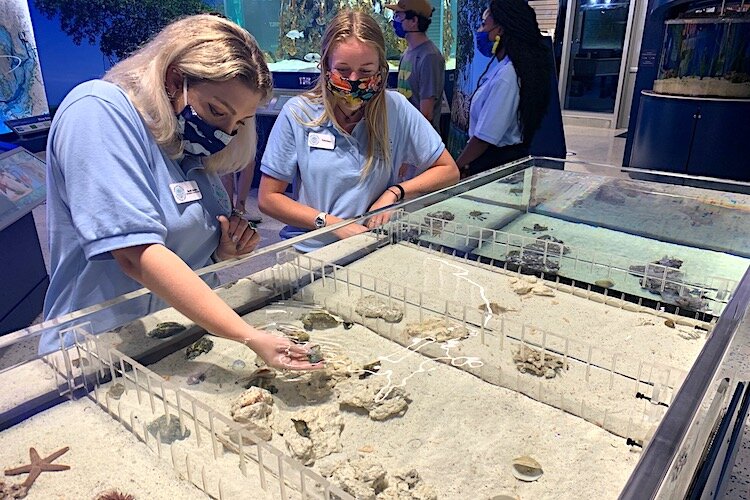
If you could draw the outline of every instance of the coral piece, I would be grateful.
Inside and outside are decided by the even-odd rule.
[[[377,500],[437,500],[438,496],[433,487],[426,484],[415,469],[407,469],[396,472],[388,481],[388,486],[382,493],[377,496]]]
[[[152,338],[163,339],[173,336],[187,329],[184,325],[174,322],[163,322],[157,324],[155,328],[150,331],[145,335]]]
[[[540,284],[534,286],[531,291],[534,295],[551,297],[556,295],[553,289],[547,286]]]
[[[550,229],[546,226],[541,225],[537,223],[536,223],[531,227],[527,227],[525,226],[521,229],[526,232],[532,232],[532,233],[548,231],[546,230]],[[521,189],[520,187],[519,193],[523,191],[522,187]],[[509,191],[513,192],[513,188]]]
[[[308,401],[318,402],[327,400],[331,396],[332,390],[340,381],[344,380],[361,371],[359,366],[355,365],[351,359],[343,355],[339,355],[334,358],[326,359],[325,369],[313,371],[298,378],[303,382],[297,384],[297,388],[301,397]]]
[[[439,219],[445,221],[450,221],[454,220],[455,216],[452,212],[445,210],[438,211],[427,213],[427,217],[430,218]],[[426,219],[424,223],[429,224],[429,219]]]
[[[9,483],[5,483],[4,481],[0,481],[0,500],[5,500],[18,499],[25,498],[28,492],[28,488],[21,484]]]
[[[278,412],[274,404],[273,396],[268,390],[257,387],[251,387],[232,401],[230,408],[230,414],[235,421],[243,424],[245,428],[255,433],[262,439],[269,441],[273,435],[272,428],[274,420]]]
[[[355,312],[366,318],[381,318],[390,323],[397,323],[401,321],[403,317],[403,309],[394,305],[390,305],[385,301],[375,295],[368,295],[360,299],[356,304]]]
[[[340,405],[356,408],[361,408],[367,411],[371,419],[381,421],[392,417],[401,416],[406,412],[410,400],[402,388],[388,385],[385,378],[351,379],[341,382],[334,388]]]
[[[187,347],[185,352],[187,361],[188,360],[196,359],[195,358],[204,353],[208,353],[214,347],[214,343],[211,339],[205,336],[200,339],[194,343]]]
[[[406,325],[405,332],[409,337],[430,338],[438,342],[444,342],[453,339],[464,339],[469,337],[469,332],[467,328],[462,325],[451,322],[443,318],[430,318],[418,323],[411,323]]]
[[[168,445],[173,443],[178,440],[186,439],[190,434],[190,430],[186,427],[182,428],[179,417],[171,414],[164,414],[159,417],[148,424],[147,429],[149,433],[156,437],[158,436],[161,442]]]
[[[378,494],[385,490],[387,486],[386,471],[380,464],[370,459],[362,459],[342,461],[327,470],[322,471],[323,475],[330,478],[334,482],[338,484],[343,490],[352,495],[359,500],[376,500]]]
[[[345,424],[337,407],[331,404],[314,407],[307,407],[284,418],[277,417],[277,422],[273,427],[283,436],[289,451],[292,455],[306,465],[313,465],[317,459],[342,451],[340,436]]]
[[[566,364],[562,358],[558,356],[522,345],[519,350],[514,353],[513,360],[518,370],[522,373],[530,373],[537,376],[548,378],[554,378],[562,368],[567,368]]]
[[[33,484],[39,475],[45,471],[60,471],[69,470],[71,466],[59,464],[53,464],[52,462],[70,450],[68,446],[56,451],[43,459],[39,455],[35,448],[31,447],[29,452],[31,463],[20,467],[5,470],[5,475],[10,476],[28,473],[26,480],[20,485],[28,490]]]
[[[262,367],[257,369],[248,376],[239,379],[236,383],[245,387],[245,389],[249,389],[252,387],[256,387],[268,390],[272,394],[276,392],[276,388],[269,382],[276,378],[276,371],[267,367]]]

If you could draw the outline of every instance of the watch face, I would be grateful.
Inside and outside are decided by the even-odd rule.
[[[318,215],[315,220],[315,224],[316,228],[321,228],[325,226],[325,215]]]

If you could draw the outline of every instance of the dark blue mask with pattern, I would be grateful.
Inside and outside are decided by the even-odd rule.
[[[182,140],[183,148],[185,153],[196,156],[209,156],[217,153],[224,149],[230,142],[234,136],[226,133],[218,128],[208,123],[200,117],[193,107],[187,103],[187,79],[183,79],[183,83],[184,109],[177,115],[178,127],[178,133]]]

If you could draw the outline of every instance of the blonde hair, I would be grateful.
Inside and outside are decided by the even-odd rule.
[[[331,71],[330,62],[331,53],[337,45],[353,37],[360,42],[374,48],[378,52],[379,68],[383,89],[368,102],[365,108],[365,118],[368,140],[366,160],[361,173],[363,179],[382,159],[383,167],[388,168],[391,156],[389,138],[385,90],[389,70],[385,50],[385,40],[381,29],[375,20],[364,11],[346,10],[338,13],[331,22],[324,33],[321,42],[321,74],[314,88],[304,95],[313,102],[323,103],[325,111],[321,116],[305,124],[309,126],[320,126],[330,119],[336,128],[344,132],[342,128],[335,118],[334,112],[335,96],[327,89],[325,76],[327,72]]]
[[[114,66],[105,74],[104,79],[122,88],[145,121],[156,141],[173,159],[183,155],[182,142],[177,131],[177,119],[166,90],[167,69],[171,67],[187,78],[188,84],[201,81],[222,82],[238,78],[252,90],[263,95],[262,103],[270,97],[272,90],[272,78],[255,38],[235,23],[214,15],[202,14],[183,18],[168,25],[144,46]],[[221,174],[241,170],[254,158],[257,146],[257,136],[255,119],[250,119],[238,128],[236,136],[222,151],[203,159],[207,170]]]

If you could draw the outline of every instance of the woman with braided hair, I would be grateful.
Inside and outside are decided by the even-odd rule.
[[[477,51],[490,59],[471,98],[469,126],[469,141],[456,162],[464,175],[473,175],[505,163],[519,159],[529,154],[529,145],[546,112],[550,96],[550,81],[549,48],[540,32],[534,11],[525,0],[491,0],[489,7],[483,12],[481,25],[476,34]]]

